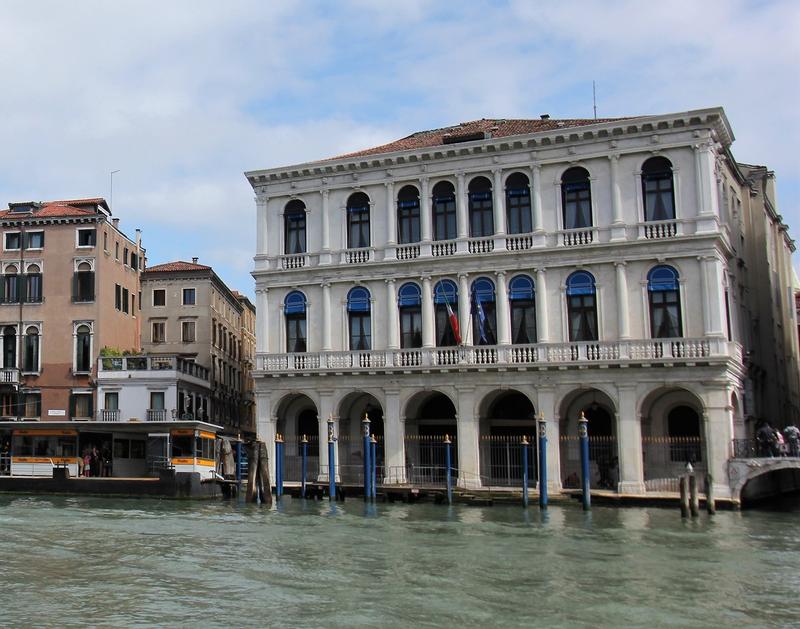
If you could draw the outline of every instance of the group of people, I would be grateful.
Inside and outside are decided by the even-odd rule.
[[[87,446],[83,449],[82,456],[79,463],[80,468],[79,472],[80,476],[89,477],[110,477],[112,474],[112,461],[111,450],[109,445],[106,441],[99,450],[96,445]]]
[[[800,457],[800,430],[793,424],[786,426],[782,431],[771,426],[770,422],[763,422],[756,431],[756,438],[758,453],[761,456],[766,456],[777,457],[781,456]]]

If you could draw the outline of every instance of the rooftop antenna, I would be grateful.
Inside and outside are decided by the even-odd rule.
[[[110,171],[110,187],[109,204],[109,208],[113,213],[113,178],[114,174],[120,172],[120,169]]]
[[[594,120],[597,120],[597,115],[596,94],[596,89],[595,82],[593,79],[592,83],[593,95],[593,106]]]

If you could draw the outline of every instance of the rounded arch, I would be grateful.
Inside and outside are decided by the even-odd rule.
[[[647,274],[648,290],[653,291],[678,290],[680,276],[677,270],[672,265],[658,265],[651,268]]]
[[[370,312],[371,295],[368,289],[362,286],[357,286],[349,290],[347,297],[347,308],[348,312]]]
[[[371,201],[368,195],[362,191],[356,191],[349,195],[347,199],[346,206],[348,209],[353,208],[369,208],[371,205]]]
[[[285,314],[301,314],[306,312],[307,304],[305,294],[301,291],[292,291],[285,296],[284,303],[284,310]]]
[[[454,310],[456,309],[458,302],[458,288],[456,283],[449,279],[442,279],[434,286],[434,304],[442,304],[449,303]]]
[[[468,192],[473,193],[492,191],[492,183],[487,177],[480,175],[474,177],[469,181],[468,186]]]
[[[527,394],[517,389],[498,389],[487,393],[480,401],[477,409],[480,420],[505,420],[531,422],[536,422],[536,410],[534,404]]]
[[[450,181],[445,179],[437,182],[432,188],[431,194],[434,199],[441,197],[450,197],[455,195],[455,188],[454,184]]]
[[[406,184],[400,188],[397,194],[397,198],[398,202],[405,202],[414,201],[419,202],[420,194],[419,189],[415,186],[411,184]]]
[[[384,458],[384,421],[383,404],[375,393],[362,390],[353,390],[343,396],[337,405],[339,421],[338,446],[341,475],[343,482],[363,482],[364,445],[363,438],[363,422],[365,415],[369,418],[370,435],[375,437],[377,442],[376,446],[377,466],[382,469]],[[383,476],[383,472],[379,469],[378,476]]]
[[[495,292],[495,287],[494,283],[490,278],[484,277],[480,277],[472,282],[471,291],[473,299],[482,302],[494,302],[496,297]]]
[[[295,198],[288,201],[284,207],[284,214],[301,213],[306,213],[306,205],[302,200]]]
[[[520,486],[523,471],[521,443],[524,436],[532,444],[536,444],[536,410],[530,398],[524,393],[516,389],[499,389],[487,393],[478,404],[479,428],[479,459],[481,475],[489,479],[492,485]],[[529,482],[536,482],[537,474],[537,447],[528,449],[528,470]]]
[[[529,276],[525,274],[521,274],[513,277],[508,284],[509,300],[533,300],[535,292],[535,281]]]
[[[276,432],[283,436],[285,444],[285,480],[300,480],[301,471],[302,441],[304,437],[307,441],[308,468],[306,473],[310,475],[307,480],[316,476],[320,446],[318,406],[309,395],[297,392],[291,392],[281,398],[275,408],[276,426]]]
[[[34,274],[41,273],[41,267],[36,263],[31,263],[26,266],[26,273],[29,274]]]
[[[561,184],[574,183],[588,183],[591,179],[591,174],[584,166],[568,166],[560,173],[559,181]]]
[[[579,295],[594,294],[596,291],[596,286],[595,279],[592,273],[584,270],[578,270],[569,275],[565,283],[568,296]]]
[[[403,284],[398,291],[398,304],[400,307],[407,306],[417,306],[421,305],[421,289],[419,285],[413,282],[408,282]]]
[[[589,439],[590,483],[593,488],[608,489],[616,489],[618,481],[618,457],[616,425],[617,405],[613,397],[601,388],[593,387],[573,390],[565,395],[558,406],[559,410],[561,473],[563,487],[573,488],[579,486],[581,465],[580,454],[579,421],[582,417],[589,421],[587,425]]]
[[[641,166],[641,172],[648,175],[653,174],[662,174],[667,173],[672,174],[673,170],[673,164],[669,159],[663,156],[653,156],[644,160]]]
[[[456,421],[457,415],[457,409],[456,402],[452,395],[439,389],[434,390],[418,391],[410,396],[405,402],[403,416],[406,422],[421,419],[431,419],[434,410],[438,404],[442,412],[443,416],[435,419],[444,419]]]
[[[512,190],[520,190],[529,189],[530,185],[530,179],[524,172],[515,171],[508,174],[505,178],[504,184],[507,191]]]

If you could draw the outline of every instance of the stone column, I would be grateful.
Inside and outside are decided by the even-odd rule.
[[[717,498],[731,498],[731,490],[728,480],[728,461],[731,455],[731,442],[733,438],[733,433],[730,419],[729,406],[730,401],[725,386],[707,391],[707,406],[702,418],[704,423],[702,429],[704,436],[708,472],[713,476],[713,492]],[[703,479],[698,479],[701,484]]]
[[[645,493],[643,467],[641,419],[636,408],[636,385],[618,386],[618,410],[616,414],[617,450],[619,475],[618,488],[618,493],[632,493],[636,494]]]
[[[474,387],[464,388],[459,387],[457,390],[458,398],[457,402],[458,414],[457,426],[459,485],[469,488],[477,488],[481,486],[480,475],[479,434],[479,420],[474,411]]]
[[[256,406],[256,427],[257,439],[266,443],[269,449],[274,442],[276,431],[276,418],[272,415],[271,398],[269,393],[258,389],[255,396]],[[274,480],[274,457],[269,457],[270,469],[270,478]],[[256,384],[257,388],[263,385]]]
[[[333,391],[327,390],[319,390],[320,402],[318,413],[319,449],[319,460],[318,481],[323,482],[328,482],[328,428],[327,421],[329,417],[333,417],[334,421],[334,433],[337,440],[339,436],[338,427],[338,417],[334,414],[333,399]],[[338,449],[338,440],[334,444],[334,453],[336,457],[336,465],[340,464]]]
[[[505,235],[506,231],[505,197],[502,179],[502,169],[493,169],[493,205],[494,235]]]
[[[472,344],[472,327],[470,324],[470,290],[468,278],[468,274],[461,272],[458,276],[459,281],[458,298],[458,316],[463,344]]]
[[[726,336],[726,320],[722,266],[720,260],[712,255],[699,257],[703,316],[704,336]]]
[[[394,195],[394,184],[391,180],[384,184],[386,188],[386,202],[387,210],[386,214],[387,228],[387,245],[395,245],[397,240],[397,208]]]
[[[268,299],[269,293],[269,288],[260,288],[256,290],[256,327],[257,331],[256,336],[256,350],[257,354],[264,354],[269,352],[269,340],[270,336],[269,315],[269,303]]]
[[[429,189],[429,179],[423,176],[420,180],[420,209],[421,231],[421,236],[422,242],[430,242],[431,238],[432,213]]]
[[[405,483],[405,425],[404,420],[401,416],[399,390],[386,390],[386,407],[384,411],[384,425],[385,435],[384,448],[386,472],[386,482],[393,483]]]
[[[616,274],[616,280],[617,314],[619,329],[619,340],[630,339],[630,320],[628,292],[626,269],[626,262],[615,262]]]
[[[321,190],[322,203],[321,222],[321,248],[320,263],[331,263],[330,244],[330,227],[329,204],[329,190],[326,188]]]
[[[256,251],[257,255],[267,255],[268,231],[268,202],[269,198],[265,195],[259,193],[256,197],[257,213],[256,238],[257,236]]]
[[[422,278],[422,332],[423,348],[430,348],[435,347],[435,332],[433,296],[431,278],[429,275]]]
[[[710,141],[702,141],[694,146],[696,179],[696,187],[698,214],[697,227],[698,232],[716,231],[719,215],[717,192],[715,181],[715,159]]]
[[[538,247],[546,245],[546,234],[543,222],[541,194],[541,168],[539,164],[533,164],[531,167],[531,186],[530,190],[531,198],[532,220],[532,228],[534,233],[533,242],[534,246]]]
[[[456,175],[457,180],[456,193],[457,227],[457,235],[459,239],[467,238],[469,233],[469,224],[467,204],[465,180],[465,174],[459,171]]]
[[[537,268],[536,273],[535,298],[536,304],[537,341],[540,343],[546,343],[550,342],[547,296],[546,272],[544,268]]]
[[[560,462],[560,434],[559,419],[556,409],[555,388],[547,386],[537,388],[539,411],[545,418],[547,429],[547,455],[548,491],[554,493],[560,493],[562,488]]]
[[[621,197],[619,178],[619,154],[614,154],[609,156],[610,164],[610,177],[612,220],[612,224],[611,241],[626,239],[625,223],[623,215],[623,207]]]
[[[510,322],[510,313],[505,271],[496,271],[496,306],[497,328],[497,341],[498,345],[511,345]]]
[[[394,279],[385,280],[387,288],[387,302],[386,323],[388,332],[387,345],[387,349],[397,349],[400,347],[399,334],[399,314],[397,300],[396,283]]]
[[[332,348],[331,343],[331,314],[330,291],[331,284],[328,282],[321,283],[322,291],[322,344],[321,351],[331,351]]]

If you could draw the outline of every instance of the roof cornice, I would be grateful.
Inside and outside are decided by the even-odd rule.
[[[675,113],[622,119],[581,126],[479,140],[457,144],[442,145],[363,156],[340,157],[275,168],[250,171],[244,173],[251,185],[255,188],[273,183],[309,178],[346,174],[352,174],[371,169],[415,165],[462,156],[499,153],[511,150],[534,150],[562,146],[580,142],[607,139],[618,139],[624,136],[678,129],[688,129],[700,127],[710,128],[715,134],[717,140],[726,148],[734,141],[732,129],[722,107]]]

